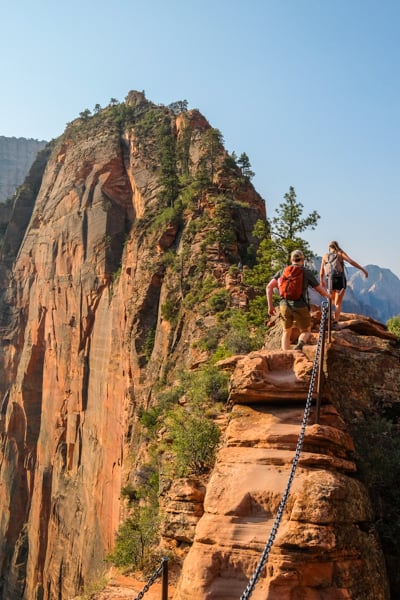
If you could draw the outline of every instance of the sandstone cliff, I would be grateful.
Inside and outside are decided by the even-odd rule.
[[[47,142],[24,138],[6,137],[0,135],[0,203],[13,196],[18,186],[22,184],[38,153],[46,146]]]
[[[131,93],[124,105],[107,109],[89,121],[76,120],[55,144],[41,181],[40,189],[28,211],[33,211],[19,247],[12,227],[8,228],[4,242],[1,338],[2,432],[0,505],[2,509],[0,523],[1,586],[3,598],[70,598],[104,570],[104,560],[113,545],[121,514],[121,489],[127,473],[141,460],[136,422],[139,408],[149,406],[153,386],[173,361],[194,362],[192,342],[206,326],[189,301],[203,283],[239,260],[243,249],[249,245],[255,220],[265,217],[265,204],[248,182],[241,180],[238,167],[229,178],[222,167],[226,154],[222,146],[214,144],[212,156],[204,150],[203,139],[211,127],[196,110],[177,116],[167,108],[154,106],[138,93]],[[157,168],[162,146],[168,158],[168,143],[179,141],[181,176],[189,178],[201,168],[203,178],[212,178],[207,188],[194,182],[173,212],[164,199],[171,186]],[[233,232],[227,241],[215,235],[214,219],[227,219]],[[214,216],[218,206],[227,208],[225,215]],[[169,320],[162,317],[162,308],[169,307]],[[184,293],[188,308],[179,308]],[[145,343],[153,336],[150,351]],[[132,460],[133,448],[139,458]]]
[[[354,443],[349,433],[350,424],[367,418],[387,396],[394,405],[400,400],[397,380],[399,351],[383,327],[366,319],[349,317],[341,323],[341,330],[333,333],[324,361],[324,385],[319,399],[322,405],[318,421],[314,407],[308,420],[301,455],[278,533],[265,567],[251,597],[262,600],[309,598],[333,599],[342,598],[378,600],[390,598],[385,569],[385,562],[373,524],[373,512],[365,487],[357,475]],[[268,538],[288,481],[297,443],[310,381],[311,365],[316,349],[315,340],[305,348],[305,354],[265,349],[225,361],[223,366],[232,368],[230,400],[232,404],[232,415],[204,498],[204,513],[198,523],[191,549],[185,562],[175,598],[182,600],[193,598],[240,598],[253,574]]]
[[[247,583],[268,534],[290,466],[299,429],[315,347],[315,338],[304,355],[279,353],[272,331],[264,348],[219,362],[219,372],[230,378],[230,402],[221,408],[217,389],[206,388],[212,401],[209,416],[222,432],[214,469],[195,476],[171,478],[170,432],[159,406],[189,406],[190,391],[181,392],[179,381],[208,364],[211,344],[217,347],[228,316],[219,305],[245,310],[251,291],[242,285],[236,265],[244,261],[255,242],[251,233],[257,219],[266,219],[264,202],[225,150],[217,133],[198,111],[178,111],[152,104],[140,93],[132,91],[122,105],[108,107],[92,117],[75,120],[49,150],[49,156],[36,168],[24,195],[16,197],[3,244],[1,290],[1,373],[0,596],[9,600],[72,599],[103,575],[118,527],[132,512],[133,503],[140,506],[143,490],[157,474],[160,512],[160,552],[169,552],[177,567],[177,598],[237,598]],[[390,598],[383,551],[375,529],[376,514],[356,462],[355,433],[378,409],[396,420],[399,398],[399,350],[383,326],[370,320],[347,317],[325,354],[322,418],[307,429],[304,451],[276,543],[255,598],[385,600]]]

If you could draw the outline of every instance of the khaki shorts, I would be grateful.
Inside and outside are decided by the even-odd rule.
[[[282,320],[282,324],[284,329],[290,329],[293,325],[294,321],[300,330],[306,330],[310,327],[311,323],[311,319],[309,309],[307,306],[298,308],[293,308],[288,305],[285,301],[280,303],[280,312]]]

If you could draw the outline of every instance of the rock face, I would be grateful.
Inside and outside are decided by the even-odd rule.
[[[179,281],[185,281],[185,294],[190,293],[191,279],[198,270],[197,283],[217,270],[224,274],[240,257],[240,246],[247,247],[256,219],[265,218],[265,204],[249,182],[239,181],[240,170],[224,184],[221,166],[226,153],[221,147],[211,166],[216,173],[209,192],[201,190],[185,201],[191,206],[181,208],[180,218],[155,221],[162,208],[160,197],[169,190],[156,166],[159,162],[160,142],[185,138],[185,170],[196,174],[202,154],[202,137],[211,127],[196,110],[177,117],[166,108],[153,105],[140,94],[132,94],[122,107],[111,107],[89,121],[76,120],[55,144],[41,179],[41,186],[33,205],[15,200],[14,211],[24,206],[28,222],[24,236],[16,236],[14,228],[7,228],[2,254],[1,379],[3,399],[1,411],[0,542],[1,596],[8,599],[71,598],[104,572],[104,559],[112,548],[122,509],[121,489],[127,472],[135,468],[128,456],[137,451],[135,460],[141,461],[136,418],[140,407],[147,407],[153,383],[157,381],[167,360],[194,360],[191,341],[202,326],[193,310],[179,317],[175,331],[160,309],[172,298],[179,300]],[[218,241],[212,219],[219,197],[231,207],[225,217],[236,232],[228,244]],[[164,257],[173,248],[179,276],[173,289],[174,274]],[[200,260],[206,236],[209,249],[205,262]],[[146,344],[150,333],[154,336],[149,356]],[[160,134],[159,123],[168,125],[166,134]]]
[[[346,422],[354,412],[369,411],[388,395],[395,404],[400,400],[400,386],[393,376],[398,370],[399,349],[393,347],[394,338],[377,323],[367,319],[348,318],[341,325],[341,330],[333,333],[332,342],[327,349],[319,419],[316,423],[315,407],[310,414],[298,463],[275,541],[251,597],[258,599],[285,599],[304,598],[384,600],[390,598],[384,559],[373,525],[373,515],[365,487],[357,477],[353,444]],[[305,384],[312,367],[315,345],[305,346],[305,353],[264,350],[237,359],[231,378],[232,415],[208,485],[204,503],[204,514],[199,520],[191,549],[184,564],[175,599],[240,598],[254,574],[271,531],[289,480],[303,417],[303,408],[299,407],[299,385]],[[375,365],[372,379],[366,378],[370,360]],[[379,371],[386,376],[374,379]],[[303,389],[304,402],[309,394]],[[338,375],[346,368],[344,377]]]
[[[0,136],[0,202],[4,202],[7,198],[11,198],[18,186],[22,184],[27,174],[39,151],[43,149],[47,143],[46,141],[40,141],[32,139],[19,138]]]
[[[0,597],[9,600],[71,600],[103,575],[119,524],[127,513],[123,491],[143,475],[150,449],[139,416],[153,406],[156,387],[165,380],[172,388],[180,368],[193,372],[208,360],[202,344],[220,323],[210,307],[228,295],[234,307],[246,309],[249,297],[235,268],[255,241],[251,233],[257,220],[266,218],[264,201],[229,158],[204,117],[197,111],[175,112],[147,101],[143,93],[131,92],[123,105],[109,107],[93,117],[77,119],[53,145],[44,163],[36,166],[34,177],[16,196],[2,247],[0,289],[0,385],[3,398],[0,413]],[[397,411],[399,402],[399,350],[393,337],[377,321],[346,315],[325,353],[320,421],[311,413],[300,458],[275,544],[253,597],[284,600],[315,599],[389,600],[383,553],[376,538],[368,494],[356,471],[353,441],[348,429],[353,418],[384,407]],[[163,548],[174,549],[183,563],[177,582],[176,600],[239,598],[257,564],[288,479],[310,381],[317,334],[303,354],[276,350],[277,334],[261,350],[221,361],[219,369],[231,373],[229,408],[218,422],[223,438],[212,473],[159,485],[164,518],[161,531]]]

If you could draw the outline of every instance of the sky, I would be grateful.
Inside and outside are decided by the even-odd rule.
[[[320,216],[316,230],[302,232],[315,254],[322,256],[331,240],[337,240],[348,255],[362,265],[374,264],[400,274],[400,0],[169,0],[107,0],[70,0],[64,3],[51,0],[2,0],[0,8],[1,29],[0,52],[2,59],[0,106],[0,135],[50,140],[62,134],[66,125],[86,109],[93,110],[96,104],[106,107],[112,97],[122,102],[130,90],[144,91],[149,101],[166,105],[178,100],[187,100],[189,108],[198,108],[213,127],[221,131],[227,152],[247,153],[254,173],[253,184],[266,203],[267,217],[272,217],[292,185],[303,208],[303,217],[316,210]]]

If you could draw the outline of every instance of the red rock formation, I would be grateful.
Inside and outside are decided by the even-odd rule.
[[[298,464],[278,532],[264,568],[251,596],[256,599],[289,600],[301,598],[388,600],[389,594],[384,558],[372,523],[373,516],[366,489],[357,478],[353,443],[344,420],[338,412],[339,405],[347,417],[351,412],[372,409],[378,395],[384,398],[389,391],[392,402],[398,402],[400,389],[398,375],[399,349],[393,346],[395,339],[382,325],[365,318],[353,318],[347,314],[339,332],[333,332],[327,351],[321,413],[317,424],[315,410],[311,411]],[[309,359],[297,352],[263,351],[221,362],[221,367],[234,366],[231,385],[232,416],[206,492],[203,515],[196,528],[193,544],[185,561],[175,600],[214,598],[239,599],[253,575],[267,542],[289,479],[303,416],[303,409],[297,405],[302,394],[298,387],[306,383],[305,373],[310,373],[315,346],[306,346],[305,353]],[[356,363],[364,372],[357,372]],[[299,362],[302,367],[299,379]]]
[[[179,263],[188,273],[196,269],[204,235],[201,230],[184,239],[185,226],[197,216],[190,211],[183,215],[179,239],[174,224],[150,225],[160,211],[159,196],[158,150],[154,131],[145,129],[146,112],[174,120],[172,113],[149,103],[139,94],[130,94],[127,104],[129,116],[121,129],[119,108],[111,108],[87,121],[76,120],[54,145],[18,256],[8,255],[15,259],[7,282],[2,279],[1,382],[4,399],[1,412],[0,485],[0,552],[1,594],[8,598],[71,598],[104,571],[106,556],[113,546],[122,511],[121,490],[127,472],[135,468],[130,458],[134,445],[138,464],[142,454],[137,426],[137,408],[148,405],[152,388],[167,360],[194,360],[191,341],[199,335],[195,316],[183,318],[171,337],[171,323],[162,317],[160,308],[171,295],[172,276],[163,281],[167,267],[163,262],[163,254],[173,243],[177,254],[186,246],[189,257]],[[248,184],[247,227],[266,214],[263,201]],[[193,133],[188,152],[196,158],[207,122],[198,114],[191,124]],[[149,331],[154,331],[155,339],[151,357],[145,356],[144,347]],[[199,213],[206,223],[212,201],[203,196],[204,204]],[[239,243],[249,244],[246,232],[238,222]],[[223,189],[233,200],[235,192]],[[6,237],[5,248],[12,248]]]

